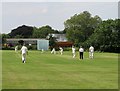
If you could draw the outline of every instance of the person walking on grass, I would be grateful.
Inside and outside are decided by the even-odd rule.
[[[89,58],[93,59],[94,57],[94,47],[92,46],[90,46],[89,51]]]
[[[56,54],[56,51],[54,47],[51,52],[52,55],[52,53]]]
[[[18,46],[19,45],[15,46],[15,52],[19,51],[18,50]]]
[[[28,53],[28,49],[25,45],[24,43],[21,49],[22,58],[22,62],[25,63],[26,61],[26,56]]]
[[[63,53],[63,48],[61,47],[59,47],[60,51],[61,56]]]
[[[79,51],[80,59],[83,59],[84,49],[83,50],[82,46],[80,46]]]
[[[72,53],[74,59],[75,57],[75,50],[76,50],[74,46],[72,46]]]

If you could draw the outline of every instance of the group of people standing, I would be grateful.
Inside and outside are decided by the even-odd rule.
[[[94,52],[94,47],[92,46],[90,46],[89,51],[89,58],[93,59],[94,55],[93,56]],[[85,58],[84,57],[84,49],[81,45],[79,49],[80,60],[81,59]],[[76,55],[76,50],[74,46],[72,46],[72,53],[74,59]],[[63,48],[61,47],[59,47],[60,54],[62,55],[63,53]],[[56,51],[54,47],[51,52],[51,54],[56,54]]]
[[[21,49],[22,58],[22,62],[25,63],[26,61],[26,55],[28,54],[28,50],[26,46],[24,44]],[[83,59],[84,58],[84,54],[83,56],[84,52],[84,48],[81,46],[80,45],[79,51],[80,59]],[[89,58],[91,58],[92,59],[94,55],[93,52],[94,54],[94,47],[92,46],[90,46],[89,51]],[[73,58],[75,58],[76,54],[76,50],[74,46],[72,46],[72,50]],[[59,47],[60,53],[62,56],[63,52],[63,48],[61,47]],[[53,48],[51,52],[52,53],[56,54],[55,48]],[[16,52],[18,50],[18,46],[16,46],[15,49]]]
[[[93,59],[94,55],[94,47],[92,46],[90,46],[89,51],[89,58]],[[79,52],[80,59],[83,59],[84,57],[84,48],[81,46],[80,45]],[[76,50],[74,46],[72,46],[72,51],[73,57],[74,59],[76,54],[75,51]]]

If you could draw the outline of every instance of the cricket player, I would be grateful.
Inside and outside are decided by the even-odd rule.
[[[26,44],[24,44],[21,49],[22,57],[22,62],[25,63],[26,61],[26,54],[28,54],[28,50],[26,46],[24,45]]]
[[[18,48],[18,46],[15,46],[15,52],[17,52]]]
[[[59,47],[60,51],[61,56],[63,53],[63,48],[61,47]]]
[[[76,50],[74,46],[72,46],[72,50],[73,58],[75,58],[75,50]]]
[[[83,59],[84,48],[83,50],[82,46],[81,45],[79,49],[80,59]]]
[[[53,48],[51,52],[52,55],[52,53],[56,54],[55,48]]]
[[[89,58],[93,59],[94,55],[94,47],[92,46],[90,46],[89,51]]]

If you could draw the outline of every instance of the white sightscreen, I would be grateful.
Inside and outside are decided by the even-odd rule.
[[[37,40],[37,50],[43,50],[41,49],[48,50],[49,48],[49,40],[40,39],[42,40]]]

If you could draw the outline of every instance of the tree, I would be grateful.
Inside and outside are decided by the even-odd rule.
[[[23,38],[23,36],[21,35],[17,35],[13,38]]]
[[[18,42],[21,46],[22,44],[23,46],[24,42],[23,40],[19,40]]]
[[[120,31],[120,23],[119,25],[120,20],[118,19],[114,20],[110,19],[109,20],[103,21],[94,32],[95,33],[91,35],[89,39],[85,42],[85,44],[88,43],[88,45],[94,45],[97,50],[104,51],[113,52],[117,52],[119,47],[120,47],[120,41],[119,37]]]
[[[93,33],[94,31],[96,27],[97,29],[97,27],[102,21],[100,17],[96,15],[95,17],[91,17],[91,14],[87,11],[82,12],[84,13],[76,14],[69,19],[64,22],[65,28],[66,33],[68,40],[74,42],[78,47],[79,45],[80,44],[87,40]]]
[[[34,29],[33,33],[33,37],[36,38],[46,38],[46,36],[50,33],[54,33],[54,31],[50,26],[46,25],[47,26],[43,26],[39,28],[34,27],[33,29]]]
[[[24,38],[30,38],[32,35],[33,31],[33,27],[24,25],[21,26],[20,26],[17,28],[12,30],[11,33],[8,34],[13,38],[15,38],[17,36],[18,38],[18,35],[23,37]]]
[[[11,37],[7,34],[1,34],[2,42],[2,44],[6,43],[6,39]]]

